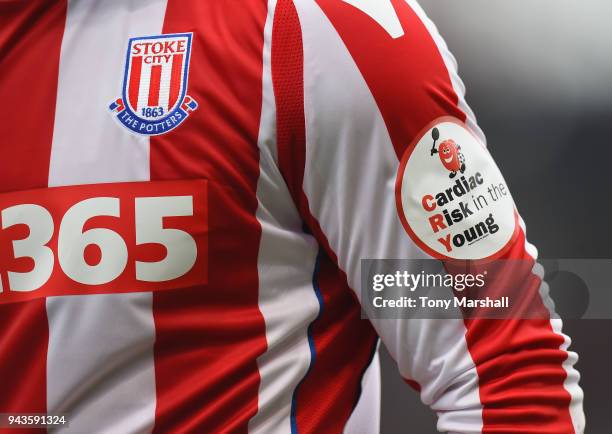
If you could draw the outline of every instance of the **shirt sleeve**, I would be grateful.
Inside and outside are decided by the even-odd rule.
[[[274,24],[283,28],[283,35],[272,42],[272,71],[277,108],[278,164],[305,223],[344,272],[357,297],[361,297],[361,260],[365,258],[430,258],[442,260],[495,258],[533,261],[526,273],[514,273],[510,283],[518,288],[532,288],[533,302],[548,308],[546,285],[538,274],[537,250],[526,241],[526,231],[504,179],[486,147],[486,140],[464,98],[464,87],[458,75],[456,63],[432,22],[414,1],[386,1],[278,0],[276,11],[285,10],[288,21]],[[402,376],[420,392],[422,401],[438,413],[438,431],[451,433],[512,432],[567,433],[583,433],[584,419],[576,354],[568,350],[570,339],[561,332],[561,320],[552,318],[498,320],[476,319],[377,319],[369,318],[396,362]]]

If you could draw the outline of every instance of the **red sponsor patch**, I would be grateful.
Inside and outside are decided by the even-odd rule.
[[[159,291],[200,285],[207,283],[207,238],[208,234],[207,181],[203,180],[119,183],[59,187],[0,194],[0,304],[52,296]]]

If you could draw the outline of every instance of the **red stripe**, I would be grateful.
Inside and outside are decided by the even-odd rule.
[[[139,86],[140,87],[142,64],[142,57],[134,57],[131,62],[131,66],[129,82],[128,96],[129,102],[134,111],[138,109]]]
[[[165,135],[151,138],[151,179],[207,178],[209,211],[209,282],[207,286],[154,294],[153,309],[156,328],[156,341],[154,350],[157,397],[155,432],[246,432],[249,419],[256,413],[260,379],[256,359],[266,350],[265,323],[258,306],[258,281],[257,262],[261,228],[255,216],[257,205],[256,191],[259,174],[259,153],[257,143],[262,102],[263,30],[267,13],[265,2],[252,0],[237,2],[204,2],[197,0],[169,0],[162,33],[184,32],[188,28],[194,35],[189,76],[189,91],[200,105],[180,127]]]
[[[149,107],[154,107],[159,105],[159,99],[161,78],[162,66],[160,65],[153,65],[151,68],[150,85],[149,87],[148,104]]]
[[[169,97],[168,110],[173,107],[178,99],[180,91],[181,85],[181,81],[183,65],[183,54],[174,54],[173,56],[171,73],[170,84]]]
[[[370,364],[373,348],[377,341],[377,335],[369,321],[361,319],[361,311],[359,303],[347,282],[346,275],[328,255],[320,255],[319,288],[323,299],[321,316],[310,326],[316,355],[308,373],[300,384],[296,396],[296,421],[297,431],[301,433],[342,432],[356,404],[361,392],[361,381],[366,368]]]
[[[346,276],[337,265],[337,260],[318,224],[310,213],[307,201],[302,189],[305,159],[305,133],[303,71],[303,50],[300,23],[294,4],[289,0],[279,0],[275,12],[272,42],[272,74],[277,107],[277,140],[279,166],[293,198],[310,228],[328,253],[320,255],[320,270],[318,274],[318,284],[323,301],[321,314],[311,327],[315,350],[314,360],[308,372],[296,391],[295,408],[297,432],[341,432],[349,418],[360,394],[362,375],[370,361],[377,336],[369,321],[361,319],[359,303],[348,285]]]
[[[500,427],[512,427],[511,432],[532,432],[535,425],[542,434],[573,433],[574,429],[569,411],[571,397],[563,386],[567,374],[562,365],[568,354],[558,348],[564,343],[563,337],[553,332],[545,307],[539,294],[541,280],[531,272],[534,262],[525,249],[525,236],[521,229],[518,239],[503,259],[513,259],[512,277],[504,281],[503,270],[499,270],[499,276],[492,290],[506,295],[520,293],[524,307],[517,307],[520,311],[531,312],[536,319],[513,320],[469,319],[465,321],[467,328],[466,339],[479,376],[480,395],[483,406],[483,433],[501,433]]]
[[[299,18],[293,2],[289,0],[279,0],[276,5],[272,38],[272,75],[274,91],[277,105],[277,135],[278,163],[294,202],[300,206],[300,211],[308,211],[302,208],[300,200],[302,189],[305,160],[304,84],[303,79],[303,44]]]
[[[404,0],[392,0],[406,35],[393,40],[384,29],[369,16],[347,3],[324,0],[316,0],[339,33],[367,83],[383,116],[397,154],[400,159],[404,150],[423,127],[440,116],[453,116],[465,122],[466,116],[458,107],[458,97],[454,90],[447,70],[437,47],[421,21]]]
[[[56,98],[60,50],[66,16],[66,1],[49,0],[33,2],[0,2],[0,69],[2,73],[0,114],[4,127],[0,146],[2,153],[0,160],[0,192],[47,187]],[[0,306],[0,413],[12,412],[46,412],[46,360],[49,335],[45,303],[45,299]],[[9,248],[0,259],[0,263],[6,264],[12,254]],[[5,267],[1,267],[3,287],[7,287],[7,277]],[[23,433],[29,430],[16,430]]]
[[[366,14],[345,3],[328,0],[316,0],[340,35],[369,86],[386,123],[397,154],[400,159],[404,149],[423,127],[438,117],[453,116],[465,121],[466,116],[458,107],[458,97],[453,88],[448,72],[438,49],[424,25],[408,4],[400,0],[392,1],[406,35],[392,40],[387,32]],[[554,333],[548,320],[466,320],[466,340],[479,376],[480,396],[483,407],[483,432],[532,432],[535,425],[541,433],[572,433],[573,428],[569,411],[570,396],[563,386],[566,375],[561,364],[568,355],[559,349],[563,339]],[[505,258],[526,258],[523,233]],[[533,275],[521,283],[530,295],[537,289],[539,282]],[[533,302],[541,305],[538,309],[545,309],[538,296]]]

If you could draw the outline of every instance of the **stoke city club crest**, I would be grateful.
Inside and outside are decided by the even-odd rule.
[[[197,109],[197,102],[187,94],[189,66],[192,40],[192,33],[175,33],[131,38],[128,42],[123,84],[122,96],[111,103],[109,108],[120,123],[134,133],[147,136],[164,134],[177,127],[188,118],[191,112]]]

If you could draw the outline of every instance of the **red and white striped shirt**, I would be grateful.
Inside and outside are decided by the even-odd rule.
[[[0,149],[0,413],[66,414],[70,424],[57,431],[81,433],[199,432],[326,432],[377,433],[381,390],[376,352],[379,336],[396,360],[401,374],[439,416],[438,430],[455,433],[583,433],[584,421],[575,355],[558,319],[499,321],[360,319],[360,258],[438,258],[432,243],[421,238],[409,211],[397,209],[396,183],[406,151],[435,120],[450,119],[485,143],[466,101],[454,60],[436,29],[414,0],[141,0],[106,2],[91,0],[0,1]],[[526,242],[524,225],[518,225],[502,256],[512,258],[535,258],[535,249]]]

